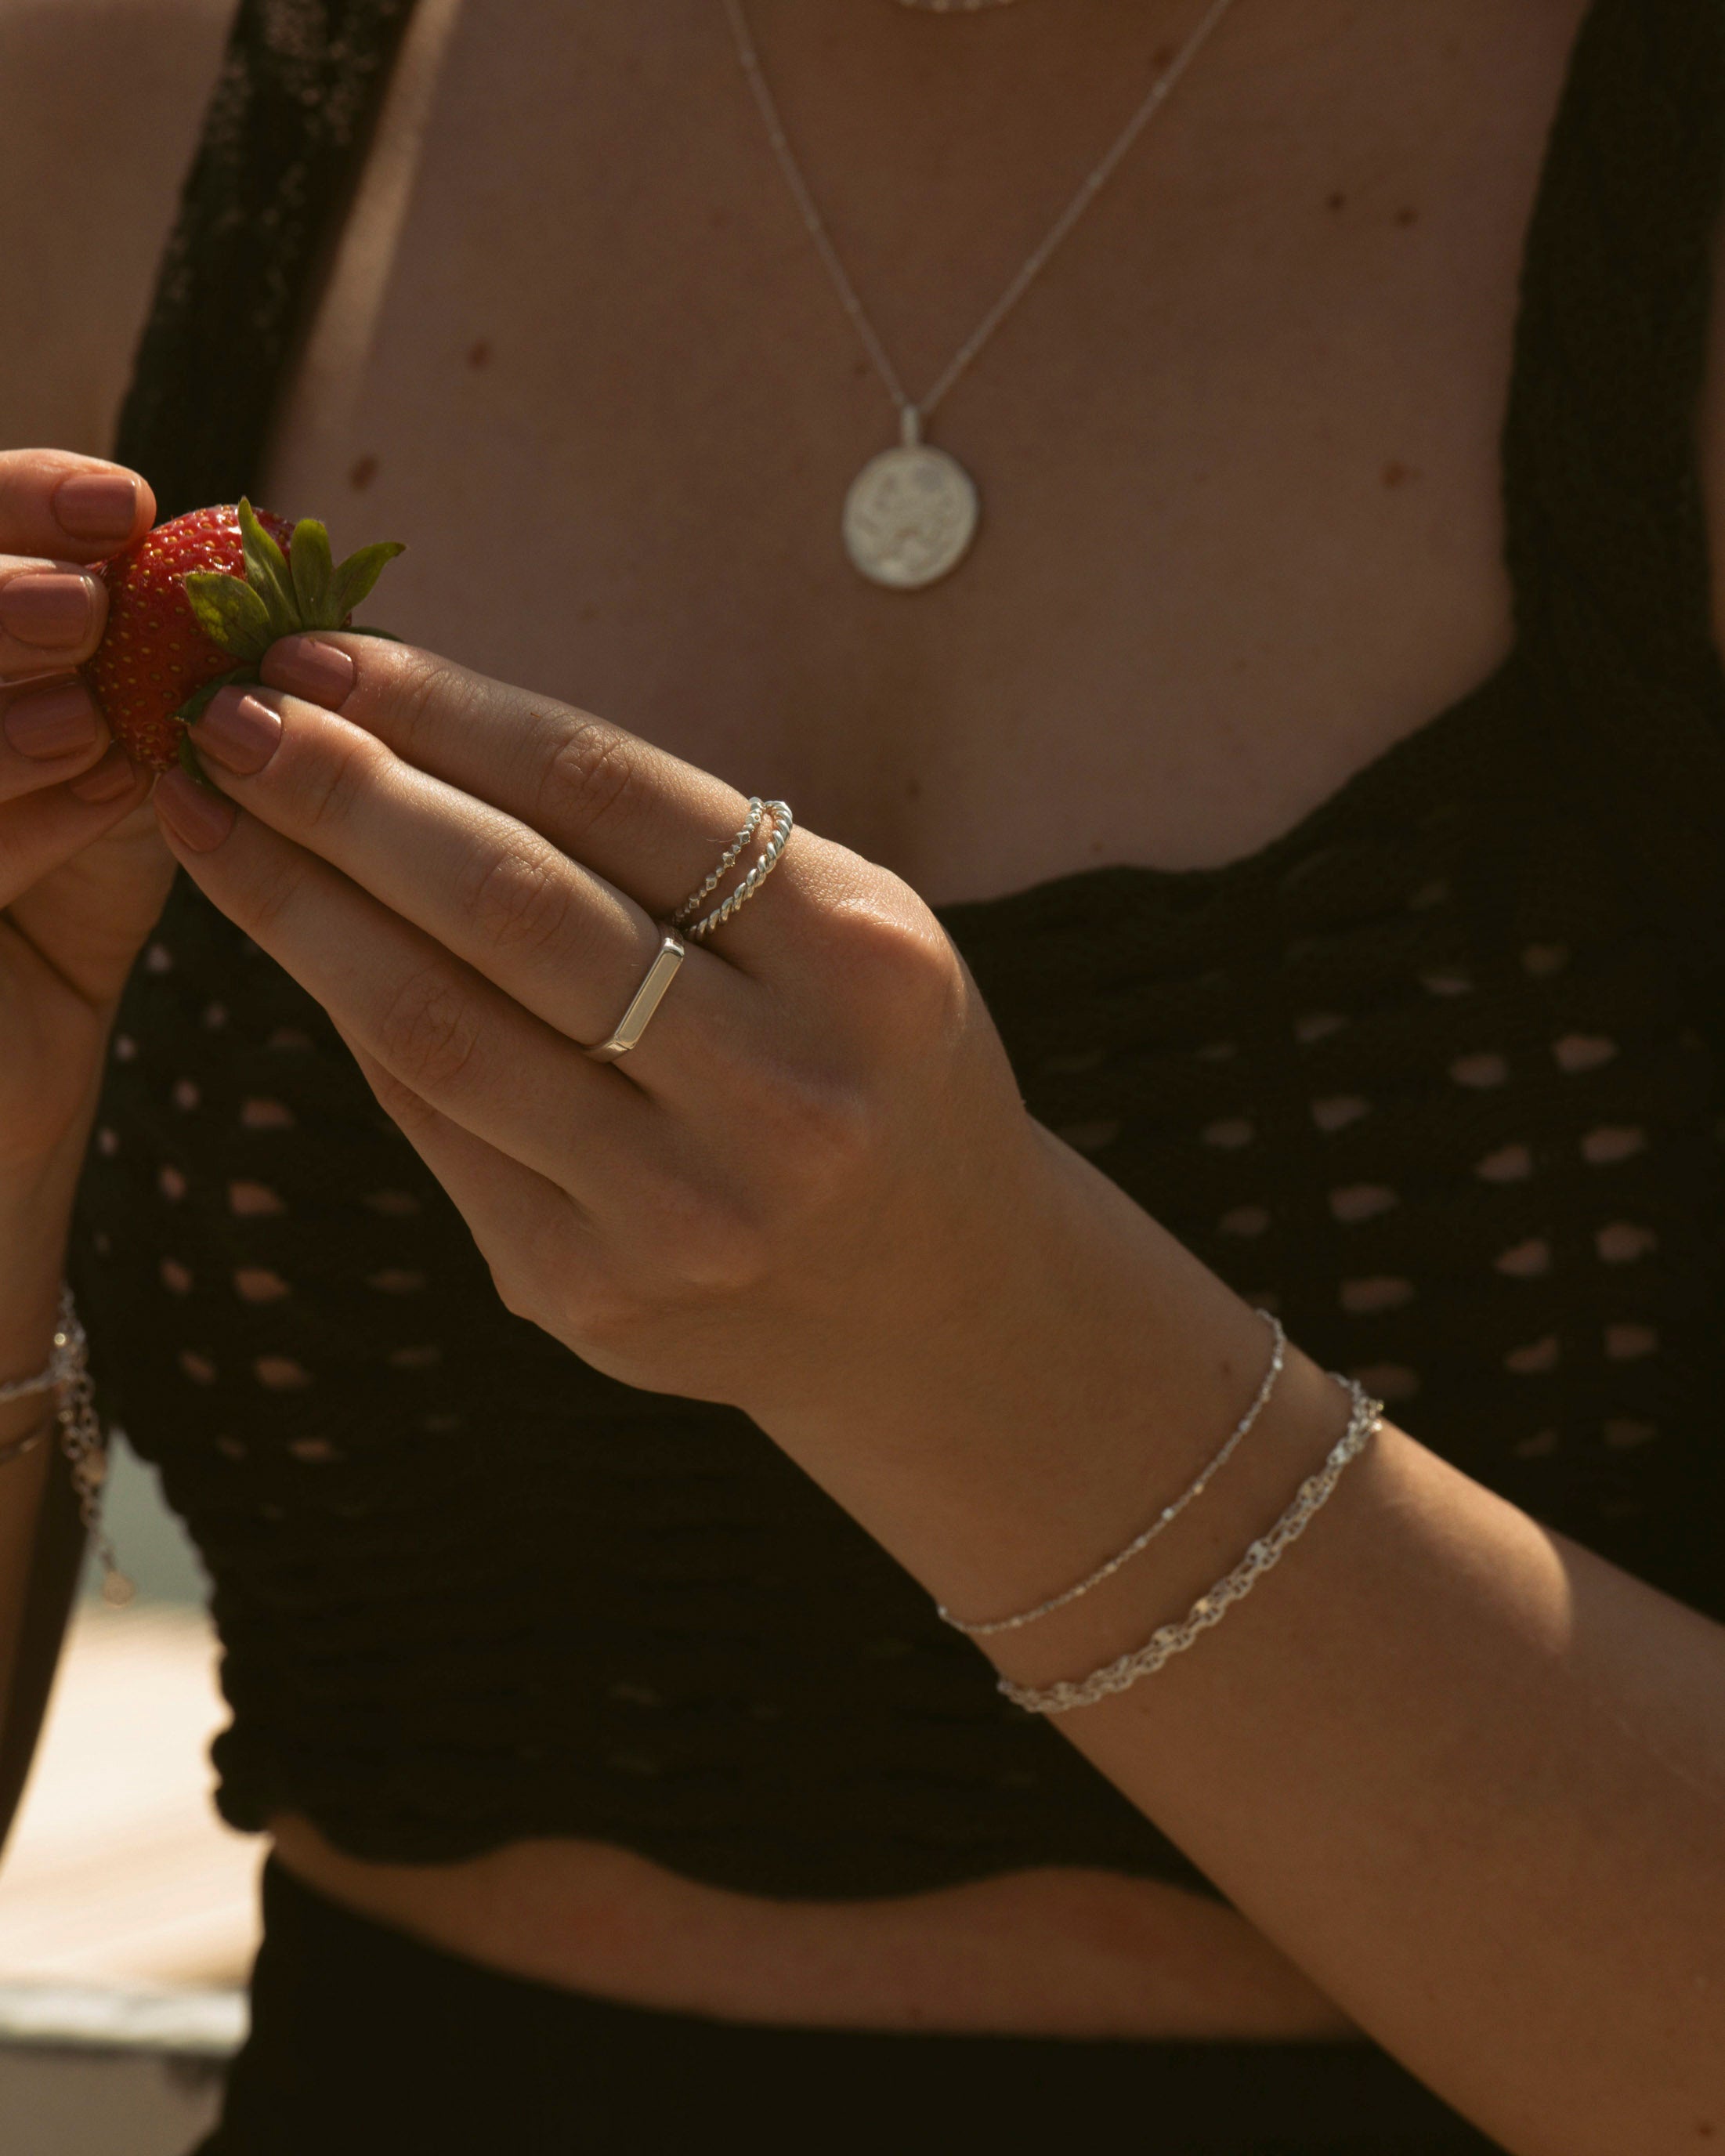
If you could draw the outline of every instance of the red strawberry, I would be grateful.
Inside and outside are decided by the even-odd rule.
[[[256,678],[256,665],[272,642],[299,629],[342,627],[400,546],[389,542],[363,548],[338,567],[332,563],[326,531],[313,519],[291,526],[244,502],[195,511],[161,526],[99,568],[109,590],[109,619],[103,639],[83,673],[115,736],[136,761],[151,769],[162,769],[190,753],[184,731],[221,681]]]

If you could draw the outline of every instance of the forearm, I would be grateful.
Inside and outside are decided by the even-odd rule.
[[[1547,1532],[1399,1432],[1387,1429],[1350,1468],[1305,1537],[1227,1619],[1152,1678],[1060,1725],[1343,2009],[1519,2156],[1615,2156],[1700,2145],[1700,2122],[1725,2124],[1725,1631]],[[1147,1221],[1136,1229],[1105,1202],[1093,1244],[1072,1260],[1067,1306],[1047,1317],[1011,1307],[1015,1265],[1007,1261],[967,1323],[942,1323],[943,1371],[918,1373],[892,1411],[887,1381],[860,1381],[839,1412],[785,1414],[786,1441],[944,1603],[979,1618],[1023,1608],[1086,1572],[1181,1489],[1250,1399],[1269,1350],[1263,1325]],[[1235,1564],[1334,1444],[1348,1413],[1342,1390],[1296,1353],[1260,1425],[1196,1507],[1107,1584],[1059,1615],[989,1641],[1007,1673],[1034,1684],[1084,1673],[1146,1640]]]

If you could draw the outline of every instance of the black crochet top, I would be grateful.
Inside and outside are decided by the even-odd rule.
[[[1725,11],[1713,0],[1597,0],[1578,45],[1532,228],[1505,454],[1517,648],[1493,679],[1394,747],[1276,843],[1216,871],[1106,869],[945,913],[1002,1029],[1030,1106],[1328,1365],[1357,1372],[1420,1438],[1511,1500],[1673,1594],[1725,1618],[1720,1548],[1725,1227],[1725,685],[1712,644],[1694,432],[1725,113]],[[738,1414],[624,1389],[502,1310],[460,1219],[375,1103],[319,1008],[182,883],[126,999],[80,1213],[74,1269],[112,1408],[189,1524],[212,1573],[233,1723],[215,1744],[223,1815],[242,1828],[293,1807],[362,1857],[445,1860],[532,1835],[598,1836],[723,1886],[791,1896],[897,1894],[1019,1866],[1065,1864],[1193,1881],[1187,1861],[1050,1727],[1004,1704],[983,1656],[937,1621],[926,1594]],[[174,511],[249,486],[283,364],[407,0],[247,0],[144,346],[119,446]]]

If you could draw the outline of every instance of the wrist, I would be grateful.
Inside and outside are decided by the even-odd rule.
[[[1104,1176],[1040,1132],[1043,1158],[1035,1173],[1001,1182],[1004,1211],[984,1200],[966,1238],[967,1257],[930,1265],[928,1278],[907,1280],[897,1306],[869,1328],[872,1345],[812,1403],[776,1403],[756,1418],[948,1607],[981,1616],[1028,1606],[1091,1569],[1203,1467],[1262,1382],[1271,1337],[1254,1311]]]

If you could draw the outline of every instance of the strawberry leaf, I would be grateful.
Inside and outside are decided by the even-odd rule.
[[[270,610],[259,593],[249,584],[223,572],[193,571],[182,578],[193,613],[200,625],[216,643],[238,658],[249,661],[259,659],[280,632],[272,626]]]
[[[288,557],[300,626],[306,629],[337,627],[340,618],[332,609],[335,572],[326,528],[320,521],[308,517],[295,524]]]
[[[275,637],[293,634],[300,625],[299,608],[286,555],[259,521],[249,501],[242,498],[238,511],[244,555],[247,583],[264,601]]]
[[[198,784],[210,793],[220,793],[204,771],[189,733],[182,729],[179,737],[177,751],[177,757],[180,767]]]
[[[362,548],[347,558],[335,572],[334,609],[338,622],[367,597],[388,562],[406,550],[401,542],[377,542]]]

